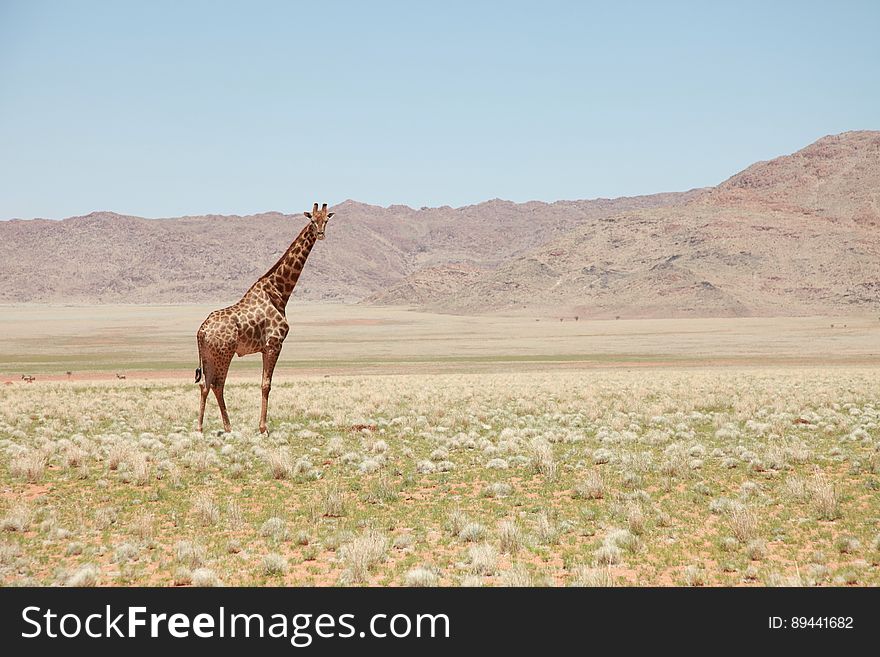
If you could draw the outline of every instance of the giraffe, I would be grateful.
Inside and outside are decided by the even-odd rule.
[[[319,210],[316,202],[311,212],[302,213],[310,220],[280,259],[262,276],[251,287],[237,304],[210,313],[197,332],[199,366],[195,372],[195,382],[201,381],[198,431],[202,432],[205,407],[209,390],[213,390],[219,407],[225,432],[232,431],[224,399],[224,386],[232,356],[241,356],[261,352],[263,363],[261,391],[262,397],[259,425],[260,434],[267,431],[266,421],[268,401],[274,369],[289,328],[285,313],[285,308],[315,241],[324,239],[327,222],[335,213],[327,211],[326,202]]]

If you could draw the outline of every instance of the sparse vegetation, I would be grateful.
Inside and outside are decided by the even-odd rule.
[[[880,517],[877,483],[880,439],[880,382],[872,369],[789,370],[779,369],[731,370],[721,376],[710,370],[602,371],[589,378],[578,372],[548,372],[316,377],[273,386],[273,425],[268,437],[244,430],[225,434],[193,432],[195,389],[172,381],[139,382],[130,371],[124,385],[41,381],[0,388],[0,469],[7,492],[0,504],[0,580],[4,584],[86,585],[403,584],[410,586],[688,584],[880,584],[880,539],[873,519]],[[253,410],[254,384],[235,384],[225,391],[232,414],[240,417]]]

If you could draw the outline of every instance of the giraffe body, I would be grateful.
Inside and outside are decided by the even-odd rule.
[[[196,372],[196,382],[201,381],[200,393],[201,397],[198,430],[202,431],[204,412],[208,391],[214,390],[225,431],[231,430],[223,393],[230,364],[234,355],[243,356],[260,352],[263,358],[262,399],[259,430],[264,433],[267,429],[266,420],[268,399],[274,368],[290,328],[285,313],[286,304],[295,286],[307,258],[316,240],[323,239],[326,222],[335,213],[328,213],[326,203],[319,211],[316,203],[311,213],[303,213],[311,220],[275,265],[251,287],[237,303],[209,314],[197,332],[200,365]]]

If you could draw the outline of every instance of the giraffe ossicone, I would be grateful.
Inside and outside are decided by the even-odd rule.
[[[262,354],[263,366],[261,391],[262,397],[259,427],[261,434],[267,431],[266,417],[273,372],[289,329],[285,309],[308,257],[316,241],[324,239],[327,222],[335,213],[327,211],[326,203],[319,209],[316,202],[311,212],[302,213],[310,220],[281,257],[266,273],[258,279],[236,304],[210,313],[197,331],[199,366],[196,370],[195,379],[200,385],[200,403],[198,431],[202,432],[206,401],[209,391],[213,390],[218,403],[225,432],[232,431],[224,399],[224,386],[233,355]]]

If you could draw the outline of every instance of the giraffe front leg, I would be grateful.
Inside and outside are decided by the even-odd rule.
[[[262,353],[263,357],[263,372],[261,388],[262,400],[259,427],[260,433],[267,433],[266,417],[267,418],[268,399],[271,388],[272,378],[275,366],[280,353],[281,345],[274,345],[266,347]]]

